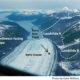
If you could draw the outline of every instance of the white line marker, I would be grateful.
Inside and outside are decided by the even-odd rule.
[[[61,19],[59,19],[59,20],[49,27],[42,31],[42,32],[46,31],[54,26],[58,23],[59,23]]]

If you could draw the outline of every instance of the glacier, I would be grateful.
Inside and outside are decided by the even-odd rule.
[[[25,41],[19,46],[11,53],[6,57],[5,58],[1,60],[2,65],[11,67],[19,70],[22,71],[35,74],[36,75],[52,75],[50,74],[55,75],[51,72],[53,69],[53,72],[56,66],[57,60],[55,60],[55,54],[57,54],[56,49],[55,51],[55,46],[53,45],[49,39],[43,38],[42,39],[38,39],[28,40]],[[41,56],[26,56],[26,54],[29,55],[29,54],[36,55],[41,54]],[[49,55],[41,45],[43,45],[47,50],[48,48],[48,50],[50,54]],[[52,65],[55,64],[54,66]]]

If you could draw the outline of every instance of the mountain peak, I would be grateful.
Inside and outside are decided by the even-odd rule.
[[[69,7],[65,7],[61,10],[63,11],[74,12],[75,13],[80,11],[77,9],[70,9]]]
[[[67,7],[65,7],[61,10],[66,11],[73,11]]]
[[[79,10],[77,9],[73,9],[73,12],[79,12]]]

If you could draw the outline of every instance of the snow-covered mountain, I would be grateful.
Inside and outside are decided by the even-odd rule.
[[[18,10],[17,12],[18,14],[22,14],[26,16],[29,15],[40,15],[38,14],[48,15],[53,14],[55,12],[52,8],[52,10],[27,10],[23,9],[25,10]]]
[[[28,10],[24,9],[22,10],[18,10],[19,13],[22,13],[26,15],[27,15],[40,14],[40,13],[43,14],[52,14],[58,12],[57,10],[52,9],[48,10]],[[59,10],[59,11],[64,12],[74,12],[75,13],[80,12],[78,9],[70,9],[69,7],[65,7]]]
[[[78,9],[71,9],[67,7],[64,7],[62,10],[62,11],[67,12],[76,12],[74,13],[79,12],[80,12]]]

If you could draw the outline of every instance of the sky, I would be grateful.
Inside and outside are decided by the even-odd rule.
[[[80,0],[0,0],[0,9],[44,9],[42,10],[47,9],[59,9],[67,6],[67,7],[75,9],[75,8],[80,9]]]

